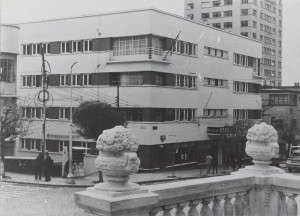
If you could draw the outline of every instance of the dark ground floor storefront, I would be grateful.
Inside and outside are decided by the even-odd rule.
[[[175,166],[177,167],[184,166],[201,164],[205,163],[205,157],[209,154],[218,159],[218,164],[222,166],[225,162],[226,158],[229,154],[233,154],[241,157],[245,156],[245,143],[237,142],[230,138],[224,138],[220,137],[215,139],[202,141],[187,142],[177,143],[173,143],[161,145],[140,145],[137,153],[141,161],[140,170],[157,170],[170,168]]]

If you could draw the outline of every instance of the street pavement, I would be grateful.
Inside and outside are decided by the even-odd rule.
[[[74,201],[74,193],[80,191],[85,190],[85,188],[67,187],[37,187],[33,185],[22,185],[11,183],[5,182],[1,182],[0,205],[0,216],[31,216],[35,215],[42,216],[93,216],[94,214],[89,213],[78,207],[76,205]]]
[[[221,166],[219,169],[219,174],[206,174],[206,170],[196,169],[198,168],[192,168],[186,169],[161,171],[142,173],[141,172],[131,175],[130,181],[141,184],[149,184],[158,182],[162,182],[179,180],[197,178],[202,178],[220,175],[225,175],[230,173],[233,170],[231,169],[224,170]],[[6,182],[23,184],[32,185],[47,186],[70,187],[90,187],[95,185],[98,180],[98,173],[92,174],[94,175],[79,178],[75,178],[75,184],[71,185],[66,183],[66,179],[61,177],[51,177],[51,181],[49,182],[40,181],[36,181],[34,175],[17,173],[7,172],[6,173],[7,178],[1,179],[2,182]]]

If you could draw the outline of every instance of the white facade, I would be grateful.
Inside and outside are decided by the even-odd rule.
[[[48,44],[45,58],[51,66],[51,71],[48,76],[48,90],[52,96],[49,118],[49,122],[57,122],[58,127],[67,134],[69,129],[60,125],[67,123],[69,117],[66,110],[70,105],[70,84],[66,75],[70,74],[70,68],[73,63],[77,62],[72,71],[77,80],[73,84],[73,105],[77,106],[83,100],[99,100],[114,105],[117,91],[114,81],[116,76],[120,81],[120,111],[127,117],[128,125],[138,137],[141,146],[139,152],[142,162],[142,168],[151,169],[184,163],[197,162],[198,158],[193,148],[200,152],[201,143],[215,138],[207,134],[207,127],[224,127],[232,124],[234,118],[251,118],[260,119],[261,99],[259,92],[260,80],[254,76],[259,67],[258,59],[262,57],[261,44],[257,41],[214,28],[154,9],[139,10],[44,21],[20,24],[20,36],[18,64],[18,95],[29,103],[24,117],[36,119],[37,124],[41,123],[40,109],[36,109],[36,94],[41,90],[40,79],[42,58],[37,50],[40,43]],[[179,33],[179,37],[171,52],[167,53]],[[39,135],[34,136],[29,134],[24,138],[31,139],[38,139]],[[175,161],[170,159],[171,148],[175,153]],[[53,134],[54,127],[47,129],[49,134]],[[169,149],[157,154],[156,150],[165,149]],[[24,145],[22,151],[31,151]],[[81,137],[74,141],[85,142]],[[187,146],[188,150],[179,150],[183,147]],[[219,146],[219,156],[223,148]],[[60,147],[54,147],[59,152]],[[161,160],[165,161],[163,166]]]

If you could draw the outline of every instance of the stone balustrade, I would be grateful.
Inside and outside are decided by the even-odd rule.
[[[109,216],[201,216],[299,216],[298,212],[297,197],[300,192],[300,177],[285,173],[282,169],[268,166],[269,160],[277,154],[277,134],[273,127],[263,123],[250,129],[247,136],[248,140],[246,150],[247,154],[253,157],[255,165],[246,167],[228,176],[214,177],[151,185],[139,187],[129,182],[128,181],[130,173],[136,170],[136,166],[139,162],[136,157],[134,152],[137,148],[135,139],[131,137],[130,132],[123,128],[117,128],[118,135],[114,135],[114,131],[106,132],[106,136],[99,137],[98,147],[101,152],[96,164],[104,173],[107,177],[108,182],[99,184],[82,192],[75,193],[75,200],[77,205],[98,215]],[[109,137],[124,137],[131,143],[122,142],[119,147],[119,142],[109,141]],[[130,154],[121,151],[122,148],[131,150]],[[114,157],[118,157],[118,161],[114,162]],[[108,154],[110,151],[113,155]]]

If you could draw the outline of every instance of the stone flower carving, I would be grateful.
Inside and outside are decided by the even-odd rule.
[[[123,127],[124,126],[116,126],[113,128],[108,130],[104,130],[102,134],[98,137],[97,144],[97,149],[102,152],[110,153],[115,154],[120,154],[124,152],[136,152],[138,148],[138,144],[137,139],[133,134],[132,136],[131,130]]]
[[[261,143],[272,143],[276,142],[277,144],[278,135],[277,137],[277,132],[272,125],[267,125],[264,121],[263,123],[254,125],[253,127],[249,129],[247,134],[247,138],[249,141],[253,141]]]

